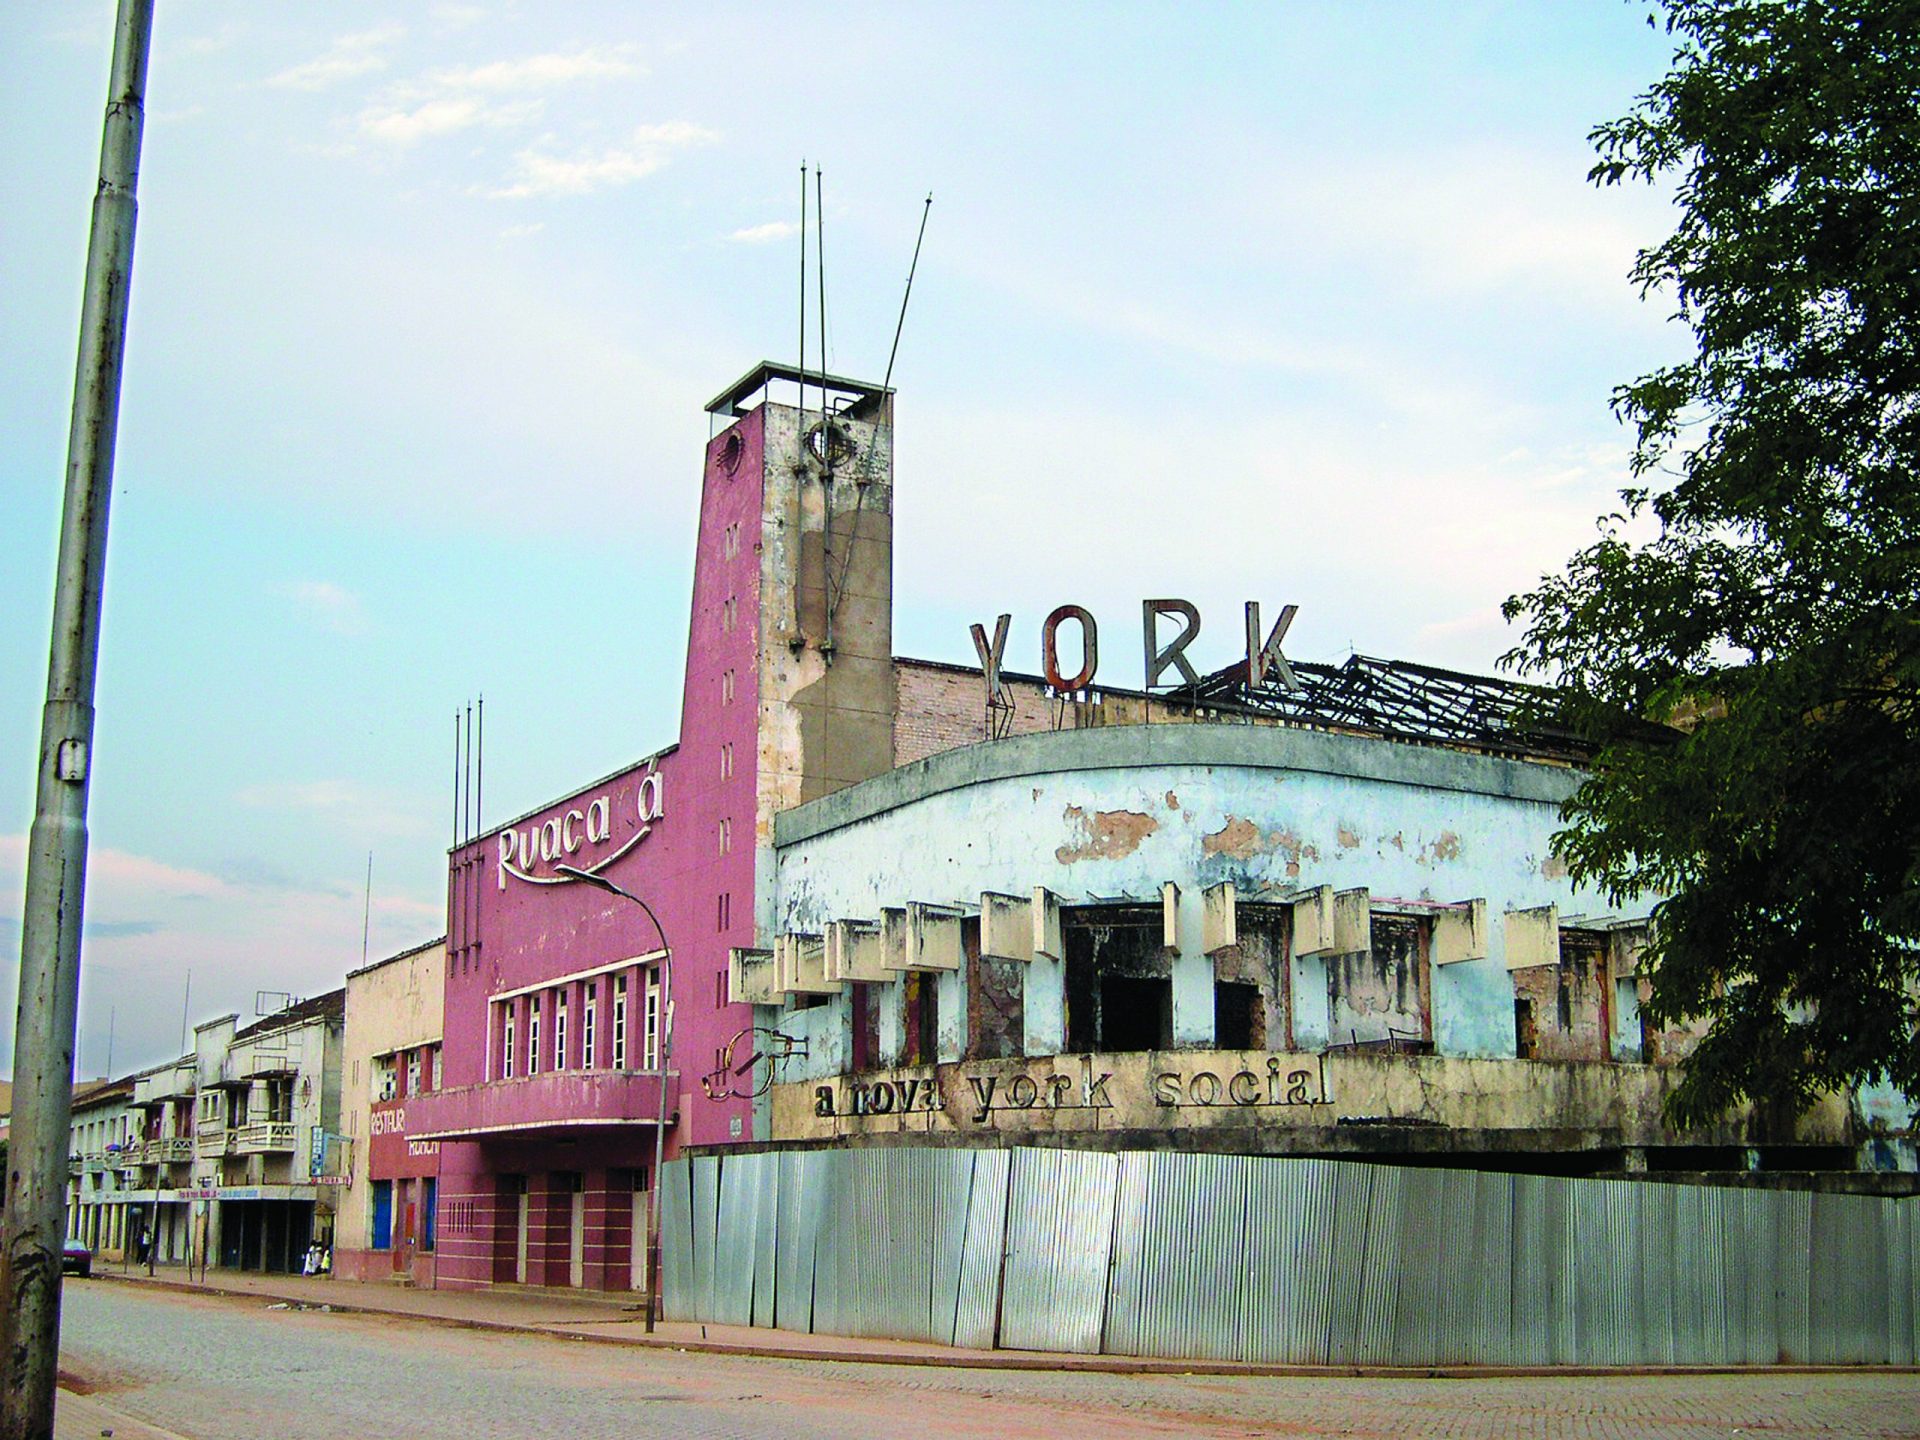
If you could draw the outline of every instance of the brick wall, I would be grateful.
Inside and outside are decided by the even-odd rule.
[[[895,657],[896,707],[894,721],[895,765],[905,765],[945,751],[988,740],[984,687],[980,669]],[[1083,700],[1055,701],[1038,677],[1002,676],[1014,699],[1014,714],[1003,735],[1036,733],[1050,730],[1151,723],[1189,723],[1210,719],[1209,713],[1172,709],[1160,697],[1094,687]],[[1254,717],[1252,723],[1278,723],[1275,717]]]

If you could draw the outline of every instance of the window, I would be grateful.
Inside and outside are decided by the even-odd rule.
[[[596,1022],[599,981],[594,978],[586,983],[583,999],[582,1014],[582,1068],[593,1069],[597,1064],[596,1039]]]
[[[1215,987],[1215,1047],[1224,1050],[1248,1050],[1265,1047],[1255,1043],[1256,1019],[1260,1010],[1260,992],[1257,985],[1245,982],[1217,981]]]
[[[385,1101],[395,1097],[396,1077],[395,1057],[391,1054],[374,1057],[373,1063],[373,1093],[376,1100]]]
[[[1511,972],[1515,998],[1516,1052],[1520,1058],[1578,1061],[1603,1061],[1611,1058],[1613,984],[1610,976],[1608,934],[1596,930],[1562,929],[1559,934],[1559,964],[1528,966]]]
[[[661,1000],[658,968],[649,967],[646,978],[643,1050],[644,1055],[642,1068],[648,1070],[659,1070],[659,1013]]]
[[[425,1251],[433,1251],[436,1245],[437,1178],[427,1176],[422,1183],[423,1235],[420,1247]]]
[[[1215,1047],[1222,1049],[1282,1051],[1294,1049],[1291,1015],[1291,904],[1242,900],[1237,905],[1237,942],[1213,954]]]
[[[540,1068],[540,1043],[541,999],[540,995],[533,995],[529,1000],[526,1074],[530,1076],[537,1074]]]
[[[221,1093],[215,1089],[201,1093],[200,1099],[200,1122],[203,1128],[218,1127],[222,1118]]]
[[[1419,916],[1378,912],[1371,914],[1368,951],[1326,956],[1327,989],[1330,1045],[1425,1053],[1431,1048],[1431,1020],[1428,922]]]
[[[730,909],[730,893],[722,892],[717,896],[716,907],[716,927],[718,932],[725,932],[729,927],[731,922]]]
[[[731,850],[731,817],[722,817],[718,823],[718,853],[723,856],[729,854]]]
[[[721,682],[721,704],[731,704],[734,698],[735,680],[735,672],[731,669],[722,671]]]
[[[1099,905],[1078,907],[1064,917],[1065,983],[1067,1006],[1066,1047],[1069,1052],[1132,1052],[1170,1047],[1172,1030],[1171,954],[1164,945],[1162,908],[1157,905]]]
[[[419,1050],[409,1052],[406,1068],[406,1094],[413,1095],[420,1093],[422,1086],[422,1056]]]
[[[935,1063],[937,1056],[937,1004],[936,975],[922,972],[906,972],[902,978],[903,998],[906,1012],[905,1043],[901,1064],[910,1066]]]
[[[513,1078],[515,1073],[516,1040],[515,1021],[515,1005],[513,1001],[509,1001],[501,1006],[504,1016],[504,1025],[502,1051],[502,1077],[508,1079]]]
[[[564,990],[556,995],[554,1021],[554,1068],[558,1070],[567,1068],[568,997]]]
[[[624,974],[615,979],[612,1025],[612,1067],[618,1070],[626,1069],[627,1057],[626,1031],[627,1023],[628,979]]]
[[[719,751],[720,767],[720,778],[724,780],[732,777],[734,773],[734,758],[732,741],[721,744]]]
[[[1024,985],[1027,963],[982,954],[979,917],[967,917],[961,924],[966,976],[967,1025],[966,1058],[1016,1058],[1024,1054]],[[871,1053],[878,1043],[877,1027],[870,1037],[861,1035],[865,1015],[856,1009],[854,1043],[856,1051]]]

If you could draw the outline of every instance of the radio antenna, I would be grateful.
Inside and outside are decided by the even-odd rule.
[[[917,263],[930,211],[932,196],[930,191],[924,202],[923,213],[896,327],[896,332],[890,352],[882,388],[883,398],[890,385],[890,380],[904,324],[904,320],[917,267]]]
[[[826,377],[829,372],[827,325],[826,280],[824,261],[824,219],[823,168],[815,167],[816,209],[815,218],[817,249],[817,266],[819,293],[819,317],[823,424],[826,416]],[[830,447],[826,442],[826,432],[823,428],[823,462],[827,462],[830,475]]]

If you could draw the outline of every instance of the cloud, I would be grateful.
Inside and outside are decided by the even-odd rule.
[[[95,921],[89,920],[84,922],[83,928],[86,935],[104,938],[127,938],[157,934],[163,927],[159,922],[149,920]]]
[[[505,91],[554,88],[579,82],[631,77],[645,72],[636,57],[636,47],[624,44],[597,51],[554,52],[435,72],[429,78],[431,83],[446,90],[472,90]]]
[[[759,225],[737,229],[727,237],[732,241],[751,244],[766,243],[792,237],[798,233],[798,223],[789,221],[775,221]]]
[[[548,195],[581,195],[632,183],[663,169],[677,151],[719,139],[717,133],[689,122],[678,121],[638,127],[627,142],[597,153],[566,158],[534,150],[522,151],[516,161],[516,179],[485,193],[500,199],[522,199]]]
[[[314,91],[325,89],[356,76],[385,68],[389,59],[381,52],[405,35],[404,27],[396,23],[387,24],[337,38],[326,52],[314,59],[278,72],[265,82],[268,86]]]
[[[501,238],[510,240],[526,238],[539,233],[546,228],[544,222],[535,222],[506,226],[500,232]]]
[[[347,780],[324,778],[315,780],[273,782],[245,787],[235,793],[235,802],[248,807],[328,817],[339,832],[412,837],[427,833],[429,826],[413,797],[388,793]],[[251,883],[278,884],[278,877],[271,872],[248,869],[245,876]]]
[[[451,27],[463,27],[476,23],[485,18],[487,13],[484,7],[472,4],[452,3],[438,3],[431,8],[430,15],[435,22]]]
[[[282,588],[284,593],[292,598],[308,620],[319,628],[343,635],[361,634],[367,629],[367,623],[359,595],[329,581],[299,581]]]
[[[367,137],[390,144],[408,145],[425,138],[449,134],[478,126],[510,127],[526,123],[539,114],[539,103],[522,101],[499,106],[471,96],[448,96],[425,101],[412,107],[370,107],[358,117],[358,130]]]
[[[90,846],[87,858],[87,882],[90,897],[106,892],[133,892],[145,897],[206,899],[222,895],[227,886],[214,875],[108,847]],[[24,879],[28,838],[25,834],[0,835],[0,873]]]

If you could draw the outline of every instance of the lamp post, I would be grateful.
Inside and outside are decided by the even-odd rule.
[[[564,864],[555,866],[555,872],[638,905],[653,924],[661,943],[661,981],[662,1003],[658,1086],[659,1110],[655,1134],[654,1161],[649,1194],[648,1273],[649,1289],[644,1331],[653,1333],[661,1300],[660,1200],[664,1154],[664,1132],[667,1119],[667,1080],[675,1073],[668,1068],[671,1059],[674,1006],[671,984],[671,945],[657,916],[646,901],[602,875]]]

